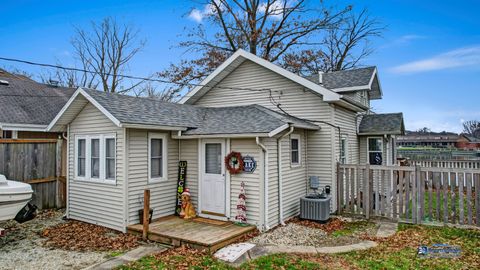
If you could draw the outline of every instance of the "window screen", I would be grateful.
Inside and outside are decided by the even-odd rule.
[[[205,173],[212,174],[221,174],[221,158],[222,160],[221,153],[221,144],[219,143],[209,143],[205,144]]]

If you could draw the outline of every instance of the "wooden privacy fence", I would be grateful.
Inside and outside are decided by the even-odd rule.
[[[65,206],[66,198],[66,186],[64,170],[63,166],[65,153],[63,145],[64,140],[48,139],[0,139],[0,174],[5,175],[7,179],[31,184],[34,192],[32,199],[32,203],[36,205],[41,209],[50,208],[60,208]]]
[[[364,216],[368,218],[373,217],[381,217],[393,220],[414,223],[437,222],[457,224],[464,224],[480,226],[480,169],[461,169],[422,167],[418,166],[412,167],[361,165],[339,165],[337,167],[337,200],[339,213],[345,213]]]

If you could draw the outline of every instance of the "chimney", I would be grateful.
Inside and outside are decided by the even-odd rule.
[[[318,77],[319,84],[323,84],[323,73],[324,72],[320,71],[319,70]]]

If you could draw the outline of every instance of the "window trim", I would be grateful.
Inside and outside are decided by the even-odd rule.
[[[348,164],[349,160],[348,159],[349,153],[348,146],[349,144],[348,135],[344,134],[342,134],[340,140],[339,162],[342,164]],[[344,156],[345,161],[346,162],[342,163],[342,142],[345,141],[345,144],[344,149],[345,147]]]
[[[164,133],[148,133],[148,183],[155,183],[167,181],[168,177],[168,161],[167,152],[168,154],[167,147],[168,146],[167,135]],[[151,143],[152,139],[162,139],[162,176],[153,178],[151,175]]]
[[[299,167],[303,166],[302,165],[302,160],[301,156],[302,156],[301,138],[300,134],[291,134],[289,143],[290,145],[290,164],[292,168]],[[298,140],[298,161],[297,163],[293,163],[292,160],[292,150],[293,152],[292,145],[292,140],[295,140],[293,139]]]
[[[104,135],[102,141],[104,146],[103,157],[102,157],[104,164],[103,171],[105,180],[115,180],[117,175],[117,171],[116,167],[117,163],[117,143],[116,136],[114,135]],[[114,169],[113,174],[114,172],[114,177],[112,178],[107,178],[107,168],[106,163],[107,165],[106,158],[107,160],[106,153],[106,140],[109,139],[113,139],[114,141],[114,157],[113,155],[114,163]]]
[[[383,151],[384,147],[383,137],[376,136],[374,137],[367,137],[367,150],[366,148],[367,156],[367,163],[370,164],[370,153],[373,152],[377,153],[380,152],[382,155],[382,165],[384,162],[384,155]],[[380,151],[376,150],[378,151],[370,151],[369,147],[370,145],[370,139],[380,139],[381,144],[380,149]]]
[[[117,141],[116,134],[79,134],[74,136],[75,139],[74,144],[74,175],[73,179],[79,181],[83,181],[93,183],[102,183],[116,185],[117,169],[116,170],[117,160]],[[115,143],[115,160],[114,164],[115,168],[115,172],[114,173],[115,177],[111,179],[106,179],[105,174],[106,176],[105,155],[106,157],[105,148],[105,140],[106,138],[114,139]],[[97,178],[91,176],[91,143],[92,139],[99,139],[99,152],[100,150],[99,161],[99,177]],[[78,141],[81,139],[85,139],[85,176],[78,176]]]

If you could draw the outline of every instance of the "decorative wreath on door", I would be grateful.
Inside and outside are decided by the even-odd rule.
[[[232,151],[232,152],[228,154],[225,158],[225,162],[226,168],[230,173],[231,174],[238,174],[243,171],[244,167],[244,164],[243,159],[240,153]]]

